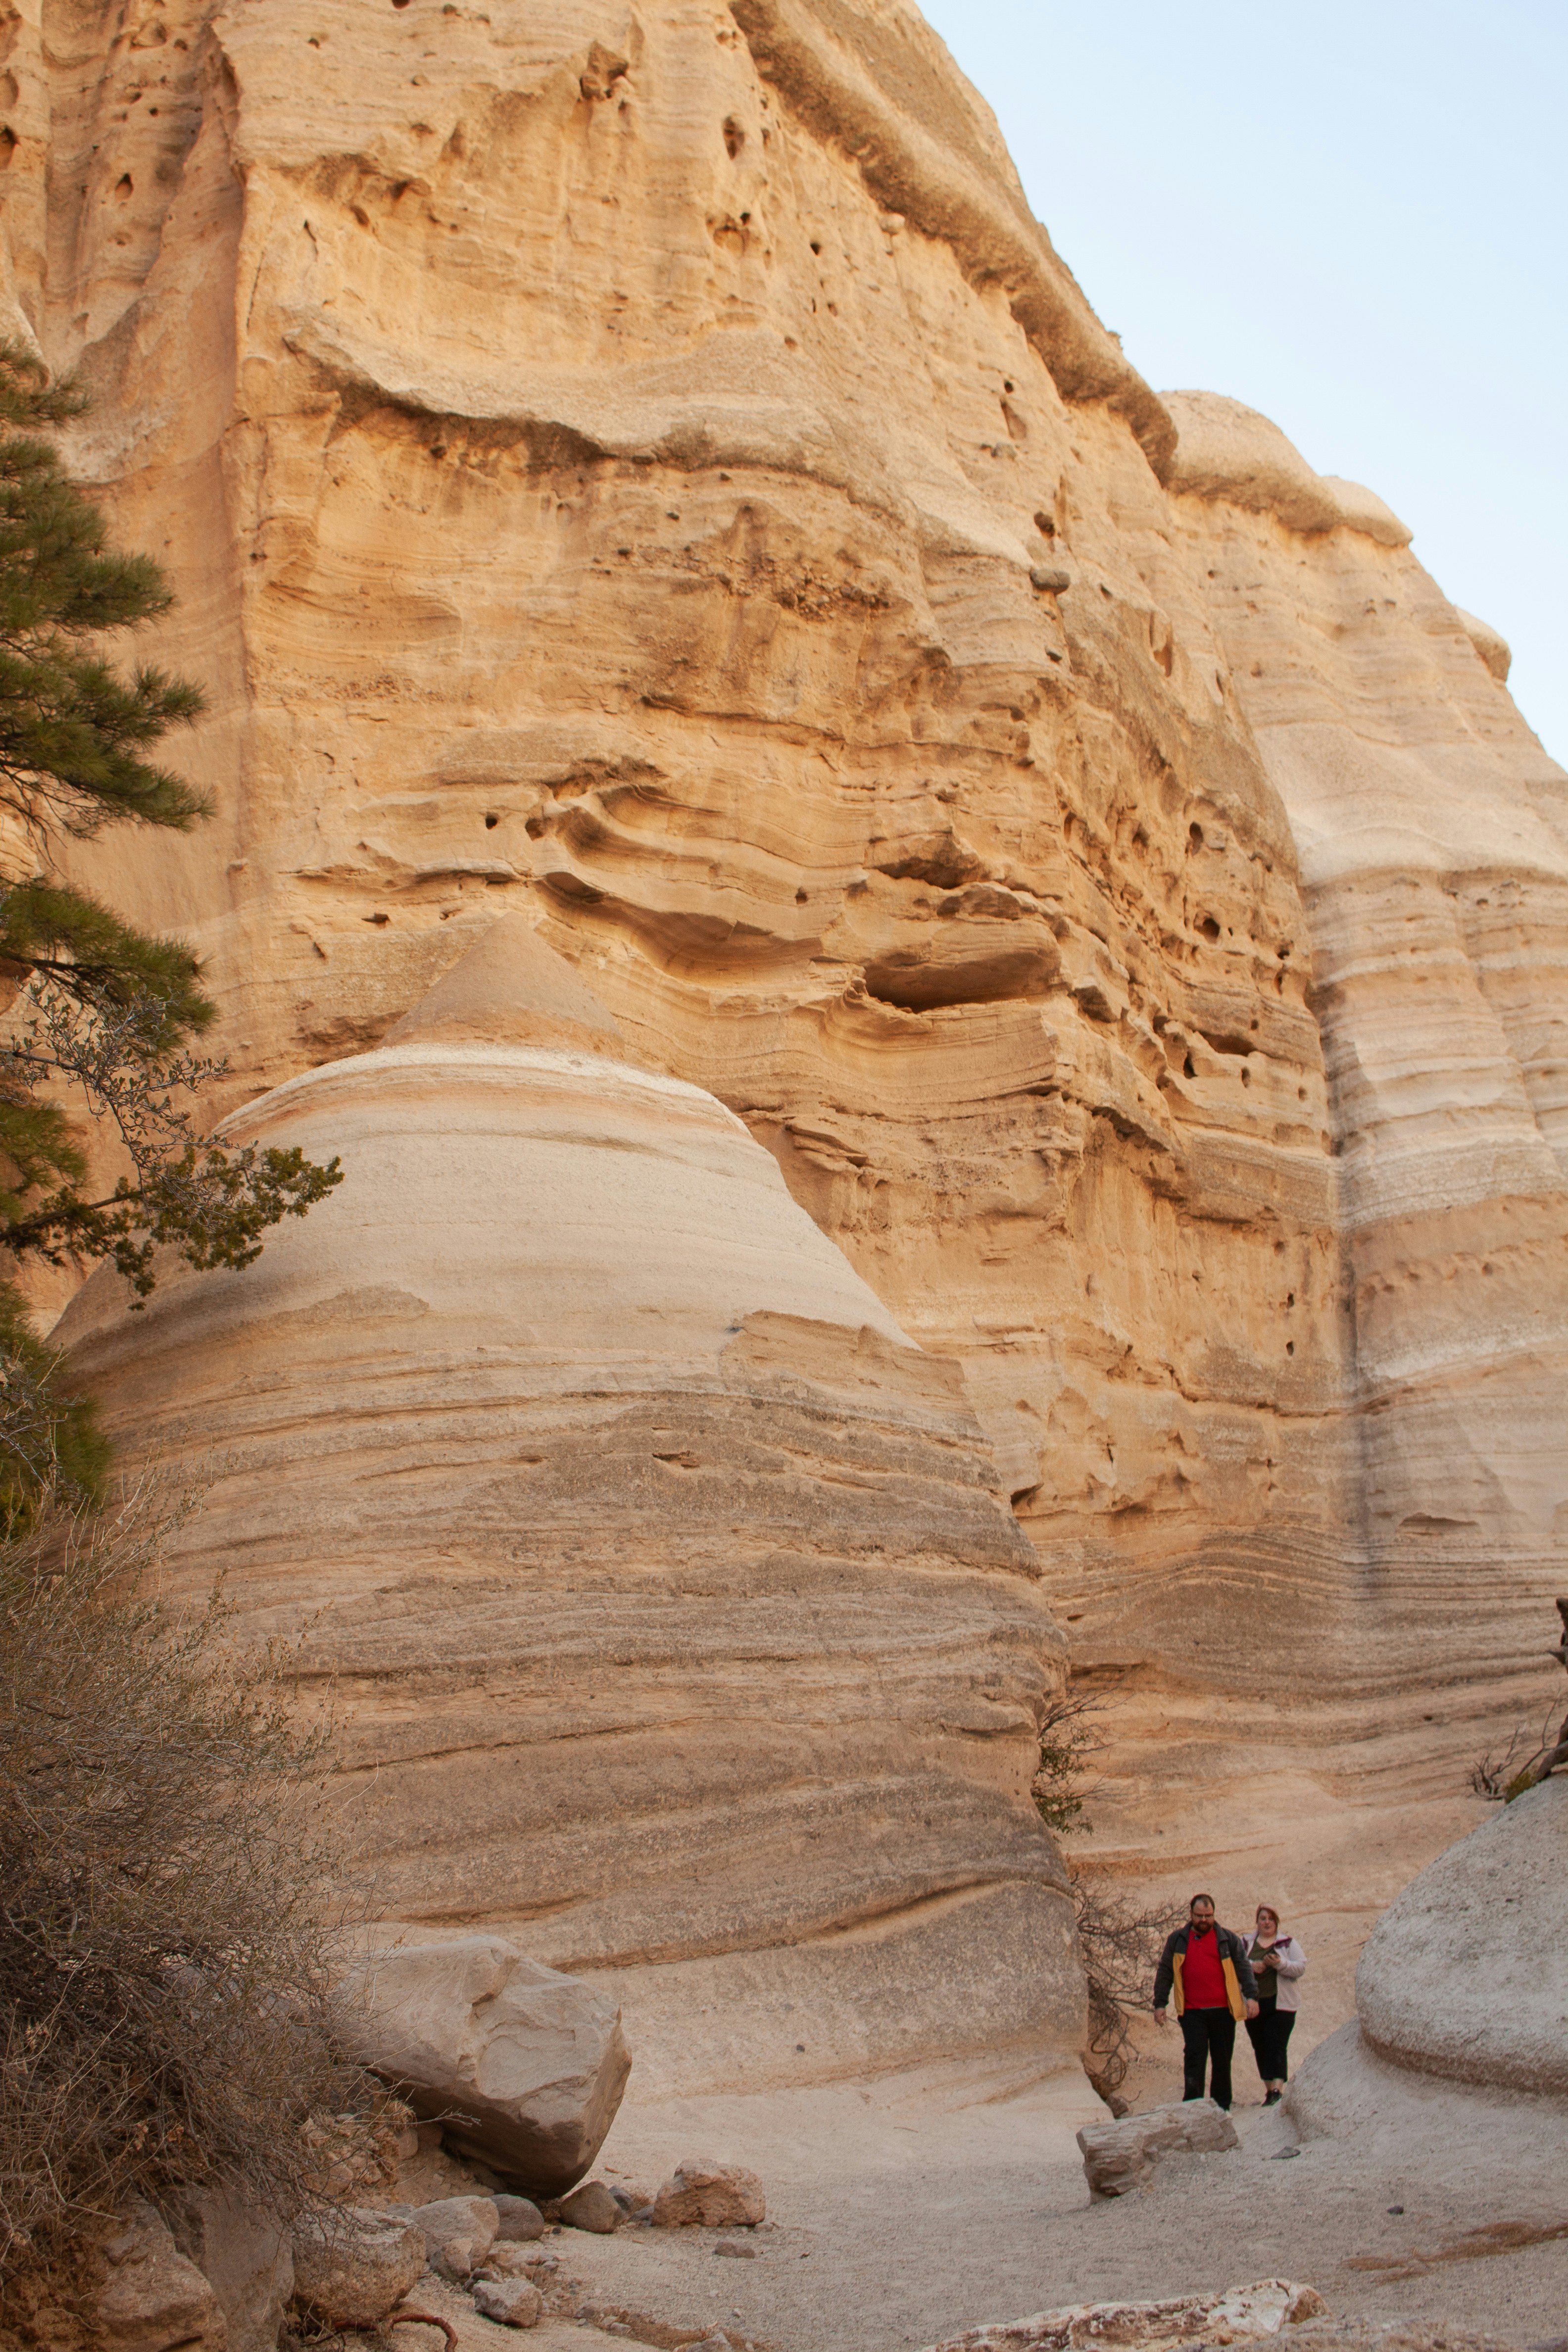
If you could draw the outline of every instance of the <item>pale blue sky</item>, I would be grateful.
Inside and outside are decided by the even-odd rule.
[[[1453,600],[1495,625],[1513,646],[1512,691],[1550,751],[1568,765],[1568,1],[1320,0],[1310,8],[1239,0],[922,0],[927,16],[997,113],[1034,207],[1102,318],[1156,388],[1213,388],[1257,406],[1280,425],[1315,467],[1370,484],[1415,530],[1415,550]]]

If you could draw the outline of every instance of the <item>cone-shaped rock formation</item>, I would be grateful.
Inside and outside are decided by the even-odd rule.
[[[711,1095],[620,1059],[614,1027],[570,968],[514,919],[491,929],[380,1049],[319,1067],[248,1106],[231,1131],[343,1156],[342,1188],[242,1275],[166,1273],[144,1316],[130,1317],[118,1276],[100,1271],[59,1327],[119,1437],[206,1468],[211,1495],[184,1538],[178,1570],[196,1590],[221,1563],[251,1629],[304,1633],[303,1675],[332,1681],[361,1792],[356,1824],[378,1910],[424,1931],[486,1923],[553,1965],[612,1972],[646,2081],[788,2080],[1026,2037],[1073,2057],[1082,2029],[1082,1990],[1062,1869],[1028,1800],[1038,1709],[1059,1678],[1061,1645],[954,1366],[920,1351],[788,1192],[773,1160]]]

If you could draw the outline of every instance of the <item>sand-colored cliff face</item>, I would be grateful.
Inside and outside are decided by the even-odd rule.
[[[519,6],[450,15],[415,0],[405,9],[194,9],[154,50],[100,48],[76,137],[98,148],[85,199],[55,176],[62,260],[37,315],[61,358],[84,351],[102,403],[82,452],[128,532],[164,550],[186,595],[171,648],[211,679],[215,712],[195,751],[225,813],[190,849],[138,851],[148,903],[187,922],[211,958],[242,1080],[252,1086],[378,1037],[458,949],[450,932],[532,881],[567,951],[647,1052],[732,1103],[775,1151],[792,1187],[916,1335],[964,1349],[1016,1488],[1053,1538],[1121,1528],[1168,1548],[1273,1513],[1336,1519],[1294,1435],[1335,1404],[1340,1351],[1324,1087],[1288,830],[1249,740],[1127,405],[1159,454],[1162,423],[1037,236],[1034,297],[981,278],[1024,258],[948,224],[942,171],[961,166],[1024,235],[994,132],[918,19],[901,9],[817,19],[813,39],[850,75],[856,24],[881,58],[878,120],[911,209],[896,217],[777,63],[771,81],[726,11]],[[181,87],[190,147],[163,177],[108,170],[153,100]],[[1096,377],[1057,313],[1102,349]],[[1065,403],[1046,360],[1089,398]]]
[[[1493,1622],[1498,1562],[1546,1577],[1561,1414],[1530,1311],[1562,1294],[1534,1043],[1552,824],[1537,812],[1505,927],[1500,893],[1397,877],[1402,852],[1319,853],[1332,769],[1294,757],[1339,695],[1365,740],[1405,745],[1440,669],[1443,791],[1495,806],[1520,722],[1438,601],[1379,619],[1360,582],[1418,576],[1388,509],[1352,485],[1321,483],[1277,435],[1237,498],[1227,412],[1172,414],[1129,369],[1028,214],[989,114],[903,0],[498,1],[172,1],[14,18],[8,268],[19,309],[53,361],[82,359],[100,404],[77,446],[126,537],[162,554],[184,597],[166,651],[209,683],[213,711],[191,751],[222,813],[191,845],[110,845],[121,888],[207,955],[241,1096],[376,1043],[500,906],[523,894],[646,1060],[736,1109],[906,1332],[957,1359],[1082,1661],[1115,1693],[1131,1803],[1114,1832],[1132,1868],[1277,1857],[1287,1813],[1303,1860],[1279,1898],[1370,1911],[1453,1832],[1474,1717],[1533,1686],[1524,1638]],[[1249,629],[1285,638],[1300,688],[1277,709]],[[1447,1010],[1414,1041],[1410,1005],[1440,975]],[[1426,983],[1394,981],[1418,906]],[[1409,793],[1399,761],[1364,768],[1367,795]],[[1507,1199],[1511,1256],[1494,1250],[1493,1202]]]
[[[1360,1529],[1376,1557],[1496,1563],[1498,1544],[1554,1559],[1568,1516],[1568,1460],[1550,1441],[1568,1366],[1568,779],[1541,751],[1495,674],[1508,649],[1447,604],[1397,530],[1301,533],[1283,523],[1279,493],[1258,496],[1243,434],[1263,421],[1210,397],[1202,411],[1232,410],[1232,471],[1212,464],[1201,491],[1173,501],[1258,744],[1291,821],[1312,943],[1315,1005],[1323,1034],[1338,1149],[1339,1215],[1351,1284]],[[1187,400],[1172,395],[1185,452]]]
[[[59,1329],[120,1433],[210,1481],[203,1507],[173,1549],[175,1577],[200,1591],[222,1561],[246,1629],[293,1638],[304,1686],[331,1685],[359,1872],[385,1923],[437,1933],[477,1921],[519,1935],[539,1958],[605,1977],[624,2002],[644,2082],[700,2090],[745,2076],[753,2087],[1016,2045],[1076,2073],[1085,2006],[1065,1874],[1028,1797],[1041,1711],[1061,1685],[1064,1646],[953,1364],[922,1354],[788,1193],[770,1156],[711,1095],[629,1065],[604,1017],[520,922],[499,922],[382,1048],[310,1070],[238,1115],[238,1134],[343,1156],[345,1181],[321,1213],[277,1234],[254,1270],[213,1279],[172,1267],[138,1323],[106,1268],[72,1301]]]

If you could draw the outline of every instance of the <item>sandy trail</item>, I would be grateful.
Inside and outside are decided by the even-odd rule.
[[[770,2215],[749,2261],[717,2255],[713,2232],[629,2230],[605,2240],[568,2231],[551,2245],[603,2299],[689,2325],[700,2322],[793,2352],[900,2352],[978,2324],[1080,2300],[1167,2295],[1279,2274],[1317,2285],[1336,2315],[1375,2321],[1426,2320],[1529,2345],[1561,2337],[1568,2322],[1568,2237],[1503,2253],[1415,2264],[1489,2222],[1568,2223],[1568,2187],[1557,2151],[1532,2141],[1527,2116],[1520,2116],[1513,2161],[1499,2161],[1509,2135],[1450,2147],[1442,2132],[1387,2130],[1354,2145],[1315,2139],[1287,2158],[1296,2129],[1247,2085],[1236,2113],[1242,2147],[1229,2154],[1167,2160],[1149,2191],[1091,2207],[1073,2133],[1097,2108],[1079,2076],[1027,2082],[961,2066],[874,2084],[624,2106],[596,2171],[650,2189],[687,2153],[750,2164],[765,2180]]]

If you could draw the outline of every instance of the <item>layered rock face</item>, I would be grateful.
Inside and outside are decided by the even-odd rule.
[[[58,1327],[119,1434],[212,1481],[175,1553],[175,1574],[198,1591],[221,1562],[247,1629],[297,1639],[302,1686],[330,1683],[358,1797],[350,1809],[359,1868],[387,1935],[476,1922],[517,1931],[534,1958],[609,1980],[648,2087],[796,2079],[1017,2042],[1076,2063],[1084,2004],[1065,1875],[1028,1798],[1037,1717],[1060,1683],[1062,1647],[955,1367],[921,1354],[789,1195],[773,1160],[711,1095],[626,1063],[601,1010],[521,921],[501,921],[381,1049],[321,1066],[247,1107],[234,1134],[343,1156],[346,1181],[321,1213],[277,1235],[254,1270],[216,1279],[172,1271],[133,1320],[119,1276],[101,1270]]]
[[[1409,550],[1409,531],[1369,492],[1317,476],[1267,419],[1212,394],[1167,394],[1180,436],[1171,473],[1173,533],[1200,583],[1236,687],[1292,827],[1330,1088],[1339,1235],[1344,1267],[1346,1553],[1360,1563],[1342,1681],[1384,1736],[1358,1763],[1391,1772],[1391,1794],[1416,1796],[1434,1759],[1408,1748],[1415,1713],[1484,1747],[1488,1707],[1536,1711],[1551,1694],[1550,1668],[1522,1672],[1545,1595],[1560,1588],[1568,1496],[1563,1402],[1568,1365],[1568,1195],[1563,1101],[1568,1058],[1568,779],[1535,740],[1505,691],[1509,651],[1496,633],[1449,604]]]
[[[53,362],[80,361],[99,395],[75,451],[126,539],[161,554],[184,598],[163,650],[207,682],[213,707],[188,759],[221,812],[189,845],[113,845],[116,895],[205,954],[240,1098],[270,1085],[279,1132],[367,1141],[374,1089],[424,1087],[400,1061],[348,1076],[507,901],[521,898],[651,1073],[702,1088],[739,1115],[882,1304],[854,1322],[956,1359],[1083,1668],[1114,1692],[1123,1807],[1107,1826],[1130,1869],[1242,1875],[1263,1861],[1298,1923],[1320,1895],[1346,1939],[1462,1822],[1463,1765],[1536,1675],[1500,1591],[1546,1577],[1563,1436],[1550,1311],[1563,1297],[1543,996],[1560,790],[1492,675],[1370,493],[1321,481],[1278,436],[1237,470],[1231,405],[1162,402],[1137,378],[1030,216],[992,119],[907,0],[494,0],[486,11],[429,0],[137,0],[12,22],[7,288]],[[347,1191],[304,1230],[325,1283]],[[153,1318],[121,1360],[161,1384]],[[609,1547],[642,1502],[584,1511]],[[291,1573],[264,1516],[257,1575]]]

